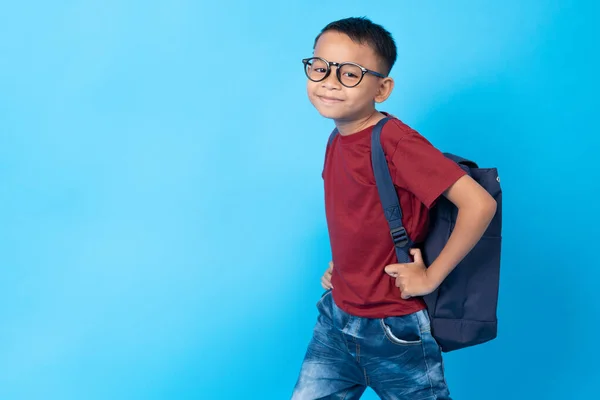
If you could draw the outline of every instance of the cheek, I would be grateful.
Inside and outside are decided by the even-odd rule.
[[[347,90],[348,98],[355,106],[360,108],[373,102],[374,97],[370,90],[364,88],[355,88]]]
[[[307,93],[308,98],[312,104],[316,107],[318,106],[316,95],[318,91],[318,84],[309,80],[306,87]]]
[[[310,97],[312,97],[316,91],[317,83],[307,79],[307,92]]]

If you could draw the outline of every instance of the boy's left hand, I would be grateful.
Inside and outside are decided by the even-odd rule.
[[[385,272],[396,279],[396,285],[400,290],[402,299],[407,299],[411,297],[424,296],[434,291],[439,284],[432,279],[427,273],[427,269],[424,263],[420,249],[410,249],[410,254],[413,256],[414,262],[403,264],[392,264],[385,267]]]

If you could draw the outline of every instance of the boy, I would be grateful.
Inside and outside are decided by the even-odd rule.
[[[331,283],[326,275],[323,282],[327,290],[317,304],[319,315],[293,394],[293,399],[359,399],[368,385],[383,399],[450,399],[444,375],[440,348],[430,332],[430,322],[422,296],[433,292],[480,239],[496,211],[496,202],[487,192],[419,134],[395,118],[387,122],[381,134],[382,144],[403,212],[403,224],[414,243],[421,243],[426,235],[429,210],[440,196],[446,196],[459,210],[455,228],[446,246],[437,259],[426,268],[418,249],[411,249],[412,263],[398,264],[388,226],[380,202],[371,165],[370,138],[373,126],[387,116],[375,110],[375,104],[385,101],[392,92],[394,81],[388,75],[396,59],[396,48],[393,38],[384,28],[364,18],[349,18],[334,22],[325,27],[316,39],[313,57],[303,60],[308,79],[307,90],[310,101],[323,117],[333,119],[339,133],[327,148],[323,173],[327,219],[333,259],[330,265]]]

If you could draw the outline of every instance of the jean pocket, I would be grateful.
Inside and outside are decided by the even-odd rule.
[[[317,300],[316,306],[319,311],[322,312],[323,304],[331,294],[331,289],[328,289],[323,293],[318,301]]]
[[[323,301],[331,292],[332,289],[328,289],[323,293],[322,294],[317,303],[317,305]]]
[[[389,317],[381,319],[380,320],[381,327],[386,337],[392,344],[405,346],[418,345],[422,344],[422,337],[419,322],[415,314],[398,317]]]

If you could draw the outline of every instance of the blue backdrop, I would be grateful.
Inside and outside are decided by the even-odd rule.
[[[0,399],[137,399],[289,399],[316,315],[315,303],[322,291],[318,281],[330,258],[324,211],[321,174],[325,142],[333,124],[318,115],[306,98],[301,59],[311,54],[313,38],[330,21],[349,16],[368,16],[394,33],[399,49],[395,93],[381,108],[398,116],[444,150],[462,154],[499,169],[504,192],[504,243],[499,338],[491,343],[446,356],[447,378],[456,399],[593,399],[600,373],[597,323],[600,317],[598,243],[598,78],[598,7],[588,2],[457,1],[437,3],[386,1],[262,1],[76,1],[3,3],[0,22]]]

